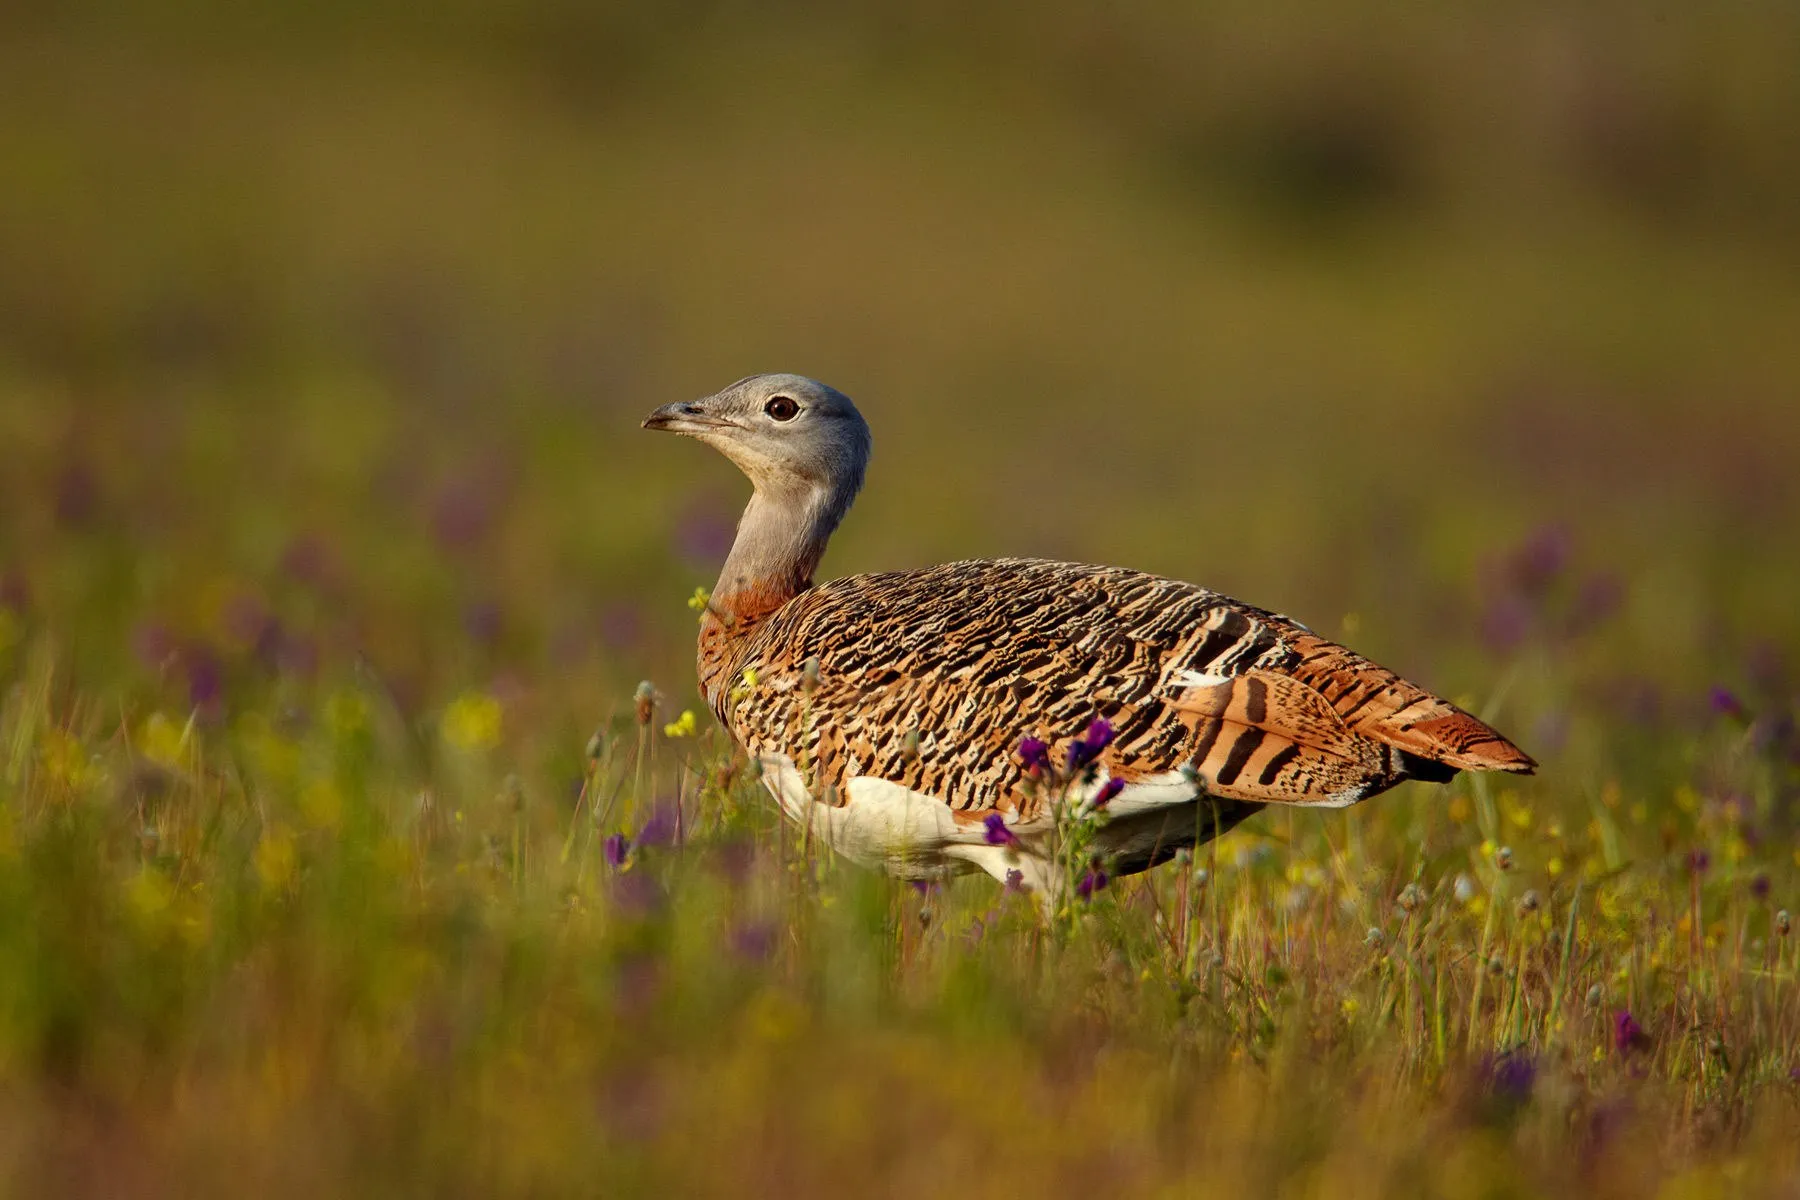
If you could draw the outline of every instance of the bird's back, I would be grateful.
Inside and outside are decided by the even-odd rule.
[[[1446,779],[1463,769],[1530,772],[1532,760],[1484,723],[1420,687],[1283,617],[1190,584],[1128,570],[1030,559],[1000,559],[843,578],[806,591],[716,648],[714,708],[752,754],[779,754],[804,765],[812,791],[829,802],[851,778],[874,776],[938,798],[967,820],[1032,803],[1016,748],[1028,735],[1056,744],[1104,718],[1116,731],[1100,765],[1128,783],[1151,781],[1185,769],[1207,794],[1241,801],[1337,805],[1358,801],[1407,778]]]

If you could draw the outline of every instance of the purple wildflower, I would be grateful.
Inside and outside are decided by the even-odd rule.
[[[93,471],[84,462],[70,462],[64,466],[57,479],[55,493],[55,514],[60,524],[72,527],[86,525],[95,516],[99,500],[99,491]]]
[[[479,601],[466,606],[462,615],[463,628],[470,641],[489,647],[497,641],[502,631],[503,619],[499,606],[491,601]]]
[[[452,482],[439,493],[432,504],[431,521],[436,538],[444,548],[452,550],[467,549],[486,534],[494,522],[495,498],[484,480],[465,478]]]
[[[1709,693],[1709,704],[1715,714],[1738,720],[1747,718],[1747,711],[1737,696],[1729,690],[1721,686],[1714,686]]]
[[[776,945],[776,930],[766,922],[750,921],[738,925],[731,931],[729,940],[732,951],[740,958],[750,961],[763,961],[769,957]]]
[[[1650,1038],[1628,1010],[1621,1010],[1616,1014],[1614,1024],[1614,1044],[1617,1052],[1625,1056],[1637,1050],[1647,1050],[1651,1045]]]
[[[676,521],[675,544],[677,552],[684,561],[697,567],[711,567],[725,557],[732,545],[735,527],[731,514],[721,507],[716,497],[692,503]]]
[[[1536,1076],[1536,1066],[1529,1057],[1520,1053],[1513,1053],[1502,1057],[1492,1065],[1490,1080],[1492,1091],[1496,1097],[1520,1105],[1530,1099]]]
[[[222,667],[216,654],[207,646],[197,643],[188,647],[182,655],[182,665],[187,684],[189,704],[205,719],[211,720],[219,716],[223,705],[223,680]]]
[[[1570,633],[1581,634],[1591,630],[1617,614],[1625,599],[1625,588],[1618,577],[1609,573],[1591,575],[1583,581],[1574,599],[1569,615]]]
[[[289,543],[283,554],[280,567],[282,573],[302,584],[321,589],[329,585],[335,576],[336,570],[330,549],[322,539],[315,535],[308,534],[297,537]]]
[[[608,865],[615,868],[623,868],[629,854],[630,842],[624,835],[615,833],[607,836],[603,844],[603,854]]]
[[[1707,871],[1710,865],[1710,856],[1707,850],[1703,848],[1695,848],[1689,852],[1686,860],[1689,871],[1695,875],[1702,875]]]
[[[627,601],[620,601],[609,604],[602,609],[598,621],[599,636],[603,642],[616,650],[635,645],[643,637],[644,623],[643,615],[637,606]]]
[[[1079,769],[1094,761],[1110,742],[1113,736],[1113,730],[1109,722],[1101,718],[1092,722],[1084,736],[1074,741],[1068,748],[1068,766],[1071,771]]]
[[[138,624],[132,635],[132,648],[140,664],[150,670],[159,672],[166,667],[179,651],[179,646],[174,636],[165,625],[157,620]]]
[[[1076,884],[1077,895],[1083,900],[1091,900],[1095,893],[1106,888],[1109,882],[1109,877],[1097,860]]]
[[[1035,773],[1048,769],[1049,759],[1049,746],[1043,741],[1034,737],[1025,737],[1018,745],[1018,755],[1028,772]]]
[[[995,846],[1016,846],[1020,839],[1006,826],[1003,814],[996,812],[988,814],[984,820],[984,833],[987,844]]]
[[[680,825],[679,814],[674,802],[665,800],[657,803],[648,819],[638,833],[637,844],[641,846],[661,846],[675,842]]]
[[[648,917],[661,913],[666,906],[667,894],[662,884],[657,880],[652,872],[638,870],[627,872],[617,877],[613,884],[613,894],[620,911],[637,917]]]
[[[1750,884],[1750,891],[1753,897],[1760,901],[1766,901],[1771,891],[1771,881],[1767,874],[1759,872],[1753,878]]]
[[[319,649],[316,641],[307,634],[288,631],[282,631],[278,642],[272,650],[273,668],[280,673],[310,679],[317,673],[319,662]]]
[[[30,589],[24,575],[16,569],[9,569],[0,575],[0,607],[8,608],[22,616],[30,606]]]
[[[914,879],[909,881],[911,888],[922,897],[930,898],[938,891],[938,886],[935,881],[923,879]]]
[[[1093,803],[1095,808],[1103,808],[1120,794],[1125,786],[1125,782],[1121,777],[1111,776],[1103,783],[1096,794]]]
[[[1525,596],[1541,596],[1567,567],[1573,542],[1567,529],[1559,525],[1548,525],[1535,531],[1508,556],[1507,571],[1516,590]]]
[[[754,845],[746,840],[733,840],[717,847],[714,861],[721,876],[734,888],[743,886],[749,878],[754,864]]]
[[[1019,893],[1025,890],[1024,880],[1022,871],[1015,869],[1009,869],[1006,873],[1004,884],[1004,891],[1010,893]]]
[[[1528,604],[1513,595],[1498,595],[1488,604],[1481,617],[1482,635],[1489,648],[1497,653],[1513,651],[1524,641],[1530,630],[1532,615]]]

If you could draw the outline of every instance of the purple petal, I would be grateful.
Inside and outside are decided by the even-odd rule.
[[[1730,691],[1724,687],[1716,686],[1709,691],[1709,704],[1715,714],[1741,720],[1747,715],[1747,711],[1741,701]]]
[[[1628,1054],[1637,1050],[1647,1049],[1650,1045],[1649,1037],[1628,1010],[1621,1010],[1616,1015],[1614,1023],[1614,1039],[1615,1049],[1621,1054]]]

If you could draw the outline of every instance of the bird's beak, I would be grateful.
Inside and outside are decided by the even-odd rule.
[[[668,404],[654,411],[642,421],[642,427],[646,429],[667,431],[682,434],[697,434],[707,431],[731,426],[731,422],[707,413],[699,403],[688,401]]]

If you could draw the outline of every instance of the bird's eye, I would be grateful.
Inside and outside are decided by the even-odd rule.
[[[782,395],[778,395],[769,399],[765,405],[765,413],[776,421],[786,422],[792,420],[799,413],[799,406],[792,398]]]

